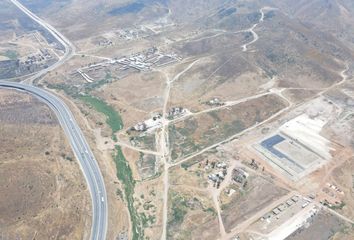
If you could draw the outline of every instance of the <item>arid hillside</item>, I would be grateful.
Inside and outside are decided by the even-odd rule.
[[[20,81],[41,70],[45,73],[33,81],[34,85],[52,92],[67,103],[91,147],[104,177],[108,201],[108,220],[107,239],[132,240],[199,239],[207,240],[254,239],[352,239],[354,228],[353,174],[354,118],[354,5],[351,0],[134,0],[68,0],[58,1],[36,0],[19,0],[23,5],[67,38],[62,45],[49,34],[52,29],[42,29],[9,2],[0,3],[0,57],[0,79]],[[29,95],[1,90],[0,101],[0,181],[0,224],[10,236],[41,239],[82,239],[88,236],[90,227],[89,196],[81,173],[55,117],[47,107]]]
[[[0,197],[0,222],[2,237],[6,239],[84,239],[88,237],[91,222],[89,193],[79,167],[54,114],[48,107],[29,95],[8,90],[0,89],[0,140],[1,144],[0,153]]]

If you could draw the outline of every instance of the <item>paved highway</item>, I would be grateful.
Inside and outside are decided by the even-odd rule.
[[[71,112],[64,102],[55,95],[44,90],[30,85],[19,83],[0,81],[0,88],[5,88],[14,89],[27,92],[35,96],[48,105],[55,113],[70,143],[74,153],[78,161],[85,178],[88,185],[92,200],[92,213],[91,240],[103,240],[106,238],[108,214],[107,197],[106,191],[103,178],[96,160],[87,143],[83,134],[77,124]]]
[[[40,71],[36,73],[30,77],[25,79],[23,82],[31,84],[35,80],[41,77],[47,73],[48,72],[53,70],[61,65],[66,61],[72,57],[75,52],[75,46],[64,36],[52,26],[34,14],[17,0],[10,0],[11,2],[34,21],[36,22],[48,31],[65,49],[64,55],[55,63],[47,68]]]
[[[48,105],[56,114],[58,119],[68,138],[74,153],[79,163],[89,188],[92,201],[92,213],[91,240],[102,240],[106,239],[108,213],[107,200],[107,196],[103,178],[98,165],[82,133],[69,109],[64,102],[54,95],[46,91],[36,87],[24,84],[0,81],[0,87],[4,88],[8,88],[25,91],[36,96]],[[40,71],[25,79],[22,83],[32,84],[37,79],[43,76],[61,65],[66,61],[72,57],[75,52],[75,46],[64,36],[52,26],[34,14],[17,0],[9,0],[24,13],[48,31],[64,48],[64,54],[59,60],[59,61],[47,68]]]

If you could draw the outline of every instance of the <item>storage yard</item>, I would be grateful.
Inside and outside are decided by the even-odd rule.
[[[312,119],[307,115],[303,114],[287,122],[280,127],[278,132],[274,133],[269,137],[263,139],[258,143],[254,145],[254,148],[276,168],[280,170],[283,174],[292,180],[296,181],[317,169],[327,162],[331,157],[330,150],[331,152],[330,141],[320,135],[320,131],[326,122],[325,122],[318,118]]]
[[[256,222],[250,226],[251,231],[256,232],[260,234],[267,235],[269,239],[284,239],[297,229],[301,227],[305,223],[307,218],[317,213],[318,208],[311,204],[311,200],[298,195],[293,195],[272,209],[264,215]]]

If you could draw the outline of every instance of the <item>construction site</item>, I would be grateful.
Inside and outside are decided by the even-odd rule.
[[[331,146],[331,142],[319,134],[327,122],[320,117],[311,117],[305,113],[285,123],[275,132],[253,145],[254,149],[276,169],[277,169],[285,176],[294,181],[298,180],[319,168],[328,162],[331,158],[331,151],[335,150]]]

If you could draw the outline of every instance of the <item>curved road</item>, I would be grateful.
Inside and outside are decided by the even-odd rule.
[[[107,226],[108,212],[106,191],[103,178],[96,160],[87,143],[83,134],[77,124],[71,112],[64,102],[55,95],[44,90],[30,85],[12,82],[0,81],[0,88],[8,88],[27,92],[35,96],[48,105],[55,113],[68,139],[87,182],[91,196],[92,202],[92,210],[93,214],[92,218],[91,235],[91,240],[103,240],[106,238]]]
[[[23,82],[31,84],[33,83],[33,81],[41,77],[50,71],[51,71],[63,64],[66,61],[72,57],[75,52],[75,46],[64,36],[52,26],[34,14],[17,0],[9,0],[24,13],[34,21],[36,22],[48,31],[65,49],[64,55],[55,63],[47,68],[41,70],[30,77],[25,79]]]
[[[82,171],[88,185],[92,201],[92,222],[90,240],[102,240],[106,239],[108,212],[106,191],[103,179],[98,165],[82,133],[69,109],[64,102],[54,95],[46,91],[36,87],[24,84],[0,81],[0,87],[5,88],[9,88],[27,92],[36,96],[48,105],[56,114],[61,126],[64,130],[76,157],[79,162]],[[10,0],[13,4],[34,21],[36,22],[48,31],[65,49],[64,54],[56,63],[34,74],[30,77],[25,79],[22,83],[32,84],[34,80],[38,79],[61,65],[66,61],[72,57],[75,52],[75,46],[64,36],[52,26],[34,14],[17,0]]]

